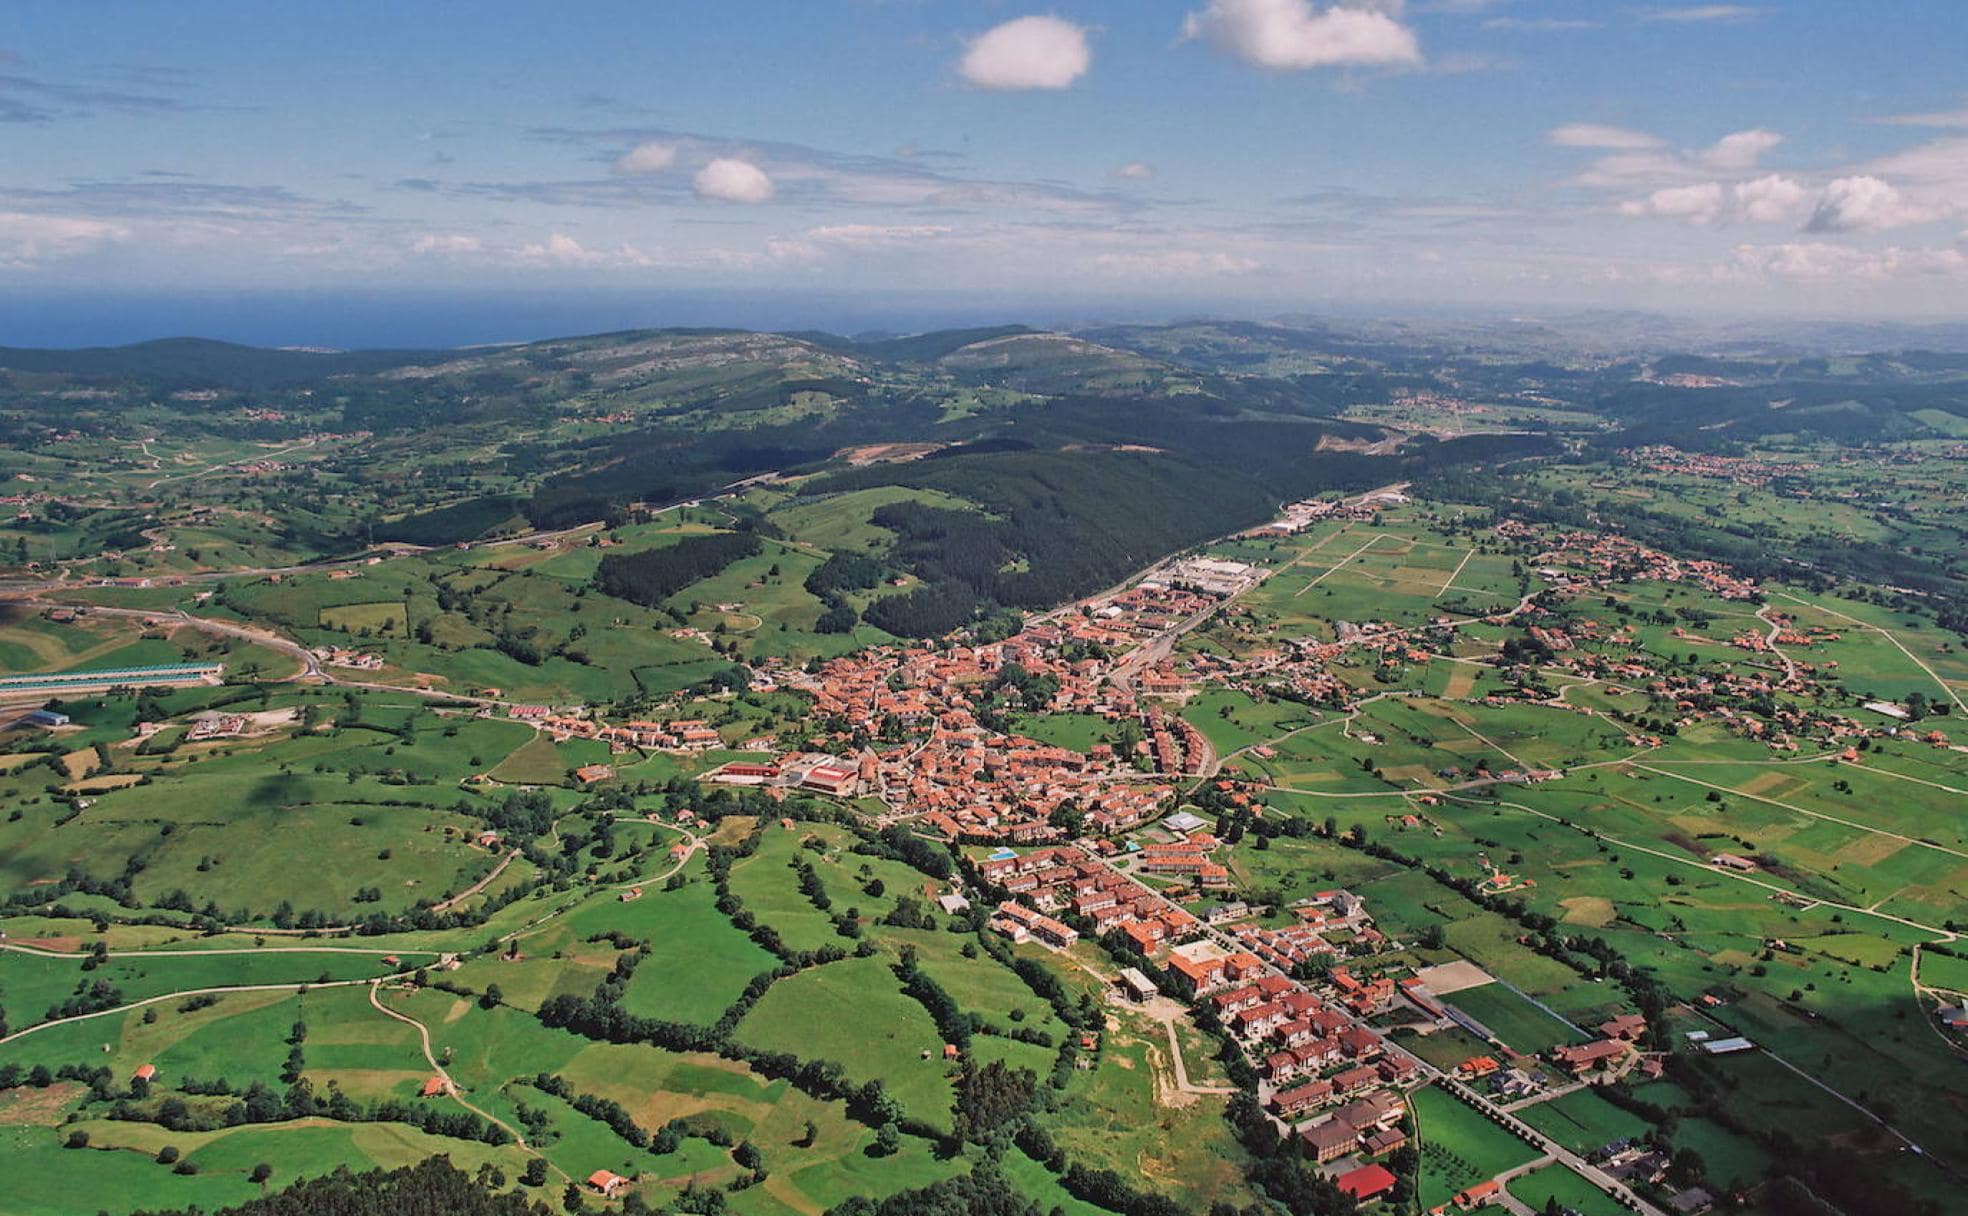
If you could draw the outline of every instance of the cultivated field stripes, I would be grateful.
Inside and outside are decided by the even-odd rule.
[[[1782,592],[1785,598],[1827,613],[1849,622],[1856,627],[1881,634],[1933,680],[1952,701],[1959,710],[1968,711],[1968,705],[1950,684],[1939,676],[1928,664],[1904,645],[1892,631],[1857,619],[1828,607],[1814,604],[1790,593]]]
[[[1725,794],[1757,801],[1808,817],[1825,821],[1866,833],[1886,837],[1967,860],[1968,853],[1931,841],[1895,832],[1821,812],[1813,811],[1775,799],[1704,781],[1668,770],[1635,762],[1635,768]]]
[[[1354,559],[1372,548],[1381,537],[1374,536],[1343,558],[1337,563],[1313,578],[1298,591],[1294,593],[1294,598],[1302,595],[1341,569]]]

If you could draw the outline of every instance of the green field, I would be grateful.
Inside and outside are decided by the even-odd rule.
[[[1032,1118],[1069,1159],[1196,1211],[1265,1203],[1225,1115],[1238,1067],[1193,1017],[1168,1023],[1108,998],[1120,951],[1014,946],[933,901],[976,877],[946,872],[909,792],[830,800],[700,785],[699,774],[764,747],[909,756],[929,727],[900,715],[814,712],[826,659],[865,651],[875,696],[927,697],[943,740],[983,744],[945,808],[1052,801],[1052,784],[990,762],[999,731],[1087,753],[1143,709],[1099,647],[1061,647],[1043,660],[1088,676],[1054,715],[971,691],[1025,636],[952,681],[936,671],[957,640],[903,644],[865,623],[825,635],[807,578],[836,552],[877,559],[847,606],[885,609],[963,564],[975,514],[916,532],[882,507],[1002,511],[989,564],[958,579],[983,637],[1018,628],[1004,613],[1161,557],[1124,518],[1106,519],[1062,559],[1027,524],[1072,499],[1110,405],[1142,429],[1114,459],[1148,479],[1244,424],[1331,433],[1282,484],[1209,483],[1183,519],[1247,492],[1253,506],[1398,482],[1413,499],[1288,535],[1185,536],[1179,544],[1271,572],[1168,649],[1188,693],[1160,700],[1209,739],[1222,771],[1181,784],[1147,822],[1185,804],[1224,829],[1212,853],[1263,927],[1292,924],[1295,903],[1336,887],[1358,893],[1381,935],[1333,935],[1357,973],[1389,976],[1464,959],[1500,979],[1446,997],[1523,1058],[1584,1038],[1606,1017],[1649,1009],[1676,1078],[1638,1089],[1718,1192],[1827,1160],[1946,1206],[1963,1160],[1956,1056],[1921,990],[1968,990],[1968,963],[1946,941],[1968,917],[1967,729],[1968,649],[1938,615],[1957,600],[1963,489],[1943,409],[1900,410],[1883,388],[1787,415],[1818,420],[1875,408],[1894,425],[1860,446],[1740,426],[1691,473],[1594,445],[1615,419],[1564,397],[1571,364],[1528,388],[1472,344],[1451,409],[1421,397],[1333,406],[1446,437],[1520,418],[1555,427],[1570,455],[1503,460],[1463,479],[1448,445],[1410,437],[1391,466],[1364,464],[1368,429],[1328,429],[1276,393],[1218,396],[1209,351],[1367,386],[1392,376],[1362,349],[1339,359],[1198,326],[1173,372],[1137,352],[1026,337],[909,359],[758,335],[655,334],[468,355],[498,374],[431,373],[458,415],[499,399],[462,448],[440,427],[281,449],[226,400],[195,411],[82,397],[76,437],[9,454],[31,518],[0,527],[51,579],[48,599],[0,605],[0,670],[46,672],[196,660],[223,664],[223,686],[63,698],[68,727],[0,732],[0,930],[0,1066],[109,1070],[105,1081],[0,1090],[0,1215],[237,1204],[257,1160],[286,1180],[443,1154],[517,1184],[525,1149],[343,1116],[383,1101],[521,1126],[555,1172],[541,1201],[600,1167],[628,1174],[653,1209],[709,1188],[742,1216],[810,1216],[996,1163],[1041,1210],[1097,1216],[1025,1151],[948,1144],[963,1069],[1000,1063],[1038,1078]],[[1434,1085],[1413,1094],[1422,1211],[1536,1153]],[[603,559],[732,531],[756,533],[760,551],[637,605],[594,585]],[[509,714],[525,703],[610,721],[704,719],[721,746],[688,754],[554,740]],[[1591,1088],[1518,1108],[1519,1119],[1578,1153],[1657,1130]],[[282,650],[193,628],[174,614],[380,655],[382,669],[304,678]],[[500,543],[425,542],[328,567],[312,549],[443,521]],[[1514,1179],[1516,1199],[1611,1216],[1612,1202],[1560,1165]],[[1753,599],[1701,585],[1697,556],[1755,565],[1780,549],[1814,566],[1763,575]],[[833,475],[890,418],[926,437],[899,462]],[[895,973],[905,956],[956,1006],[963,1057]],[[1464,1032],[1396,1032],[1438,1069],[1498,1049]],[[326,399],[288,399],[296,429],[340,435],[342,389],[398,390],[357,376]],[[302,1077],[293,1117],[226,1125],[245,1086],[286,1094]],[[670,1152],[639,1149],[593,1112],[615,1102],[641,1132],[682,1131]],[[1690,1030],[1748,1035],[1761,1050],[1711,1059],[1686,1046]],[[691,466],[697,439],[729,429],[736,465]],[[1799,465],[1770,480],[1709,474],[1749,458]],[[46,605],[69,599],[137,612],[51,620]],[[191,741],[205,712],[243,716],[236,735]],[[25,400],[64,379],[9,370],[0,380]],[[1929,403],[1951,394],[1952,372],[1902,388]],[[567,528],[528,533],[534,512],[560,504]],[[1001,843],[975,830],[953,852],[976,859]],[[765,1163],[756,1186],[733,1154],[744,1140]],[[181,1175],[151,1158],[168,1144],[199,1168]],[[441,1067],[461,1098],[417,1095]],[[886,476],[957,486],[976,498],[888,483]],[[583,788],[571,770],[595,762],[616,774]],[[965,469],[1018,473],[1008,494]],[[1193,1088],[1176,1087],[1171,1032]]]
[[[755,1047],[839,1062],[856,1082],[878,1079],[910,1115],[934,1126],[948,1126],[953,1092],[939,1034],[925,1011],[901,991],[886,962],[875,959],[849,959],[816,968],[774,985],[739,1026],[738,1038]]]
[[[1532,1160],[1538,1155],[1534,1149],[1440,1089],[1432,1086],[1416,1090],[1410,1098],[1421,1155],[1420,1200],[1425,1209],[1448,1202],[1460,1190]]]
[[[1520,1109],[1516,1113],[1518,1118],[1570,1150],[1583,1154],[1589,1153],[1615,1140],[1641,1137],[1651,1126],[1635,1115],[1603,1098],[1590,1087]]]
[[[1561,1208],[1573,1210],[1584,1216],[1619,1216],[1627,1209],[1568,1167],[1558,1164],[1551,1164],[1529,1172],[1510,1182],[1506,1188],[1510,1194],[1536,1211],[1543,1211],[1547,1202],[1555,1198]]]
[[[1492,983],[1456,992],[1444,999],[1477,1020],[1510,1047],[1524,1055],[1540,1054],[1561,1043],[1581,1042],[1586,1038],[1500,983]]]

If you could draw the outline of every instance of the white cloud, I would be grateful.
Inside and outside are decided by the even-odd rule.
[[[84,218],[34,213],[0,211],[0,266],[16,266],[51,257],[72,256],[127,237],[129,232],[118,225]]]
[[[1571,180],[1577,185],[1629,196],[1616,207],[1621,214],[1633,217],[1673,218],[1697,225],[1728,223],[1795,223],[1809,211],[1809,187],[1786,175],[1768,173],[1751,179],[1763,155],[1783,142],[1781,134],[1756,127],[1726,134],[1704,149],[1683,151],[1669,148],[1649,133],[1592,124],[1571,124],[1548,132],[1547,141],[1562,146],[1600,149],[1604,151]]]
[[[1947,111],[1934,111],[1886,116],[1873,121],[1888,125],[1945,128],[1968,128],[1968,108]]]
[[[564,265],[593,265],[602,261],[602,256],[585,248],[574,238],[562,233],[552,233],[544,243],[528,243],[520,251],[521,258],[528,261]]]
[[[1149,180],[1155,176],[1155,169],[1147,163],[1136,161],[1118,167],[1111,172],[1113,177],[1126,180]]]
[[[693,180],[694,189],[700,197],[719,201],[752,204],[767,202],[774,196],[774,182],[764,171],[746,160],[727,157],[712,160],[697,172]]]
[[[1783,135],[1762,129],[1750,129],[1725,135],[1701,155],[1704,164],[1721,171],[1739,171],[1754,168],[1762,156],[1783,141]]]
[[[1968,255],[1953,247],[1915,248],[1889,247],[1875,251],[1824,242],[1797,242],[1767,246],[1744,245],[1735,249],[1730,265],[1740,273],[1794,280],[1884,280],[1921,276],[1960,276],[1968,272]]]
[[[1642,199],[1620,203],[1620,213],[1628,216],[1677,218],[1696,225],[1712,224],[1722,218],[1726,204],[1725,189],[1718,181],[1693,185],[1662,188]]]
[[[1638,150],[1659,148],[1664,141],[1648,133],[1613,126],[1589,123],[1570,123],[1553,129],[1546,134],[1547,142],[1559,146],[1611,150]]]
[[[1805,186],[1790,178],[1775,173],[1753,180],[1737,183],[1732,190],[1740,217],[1748,222],[1767,223],[1796,222],[1807,209],[1809,193]]]
[[[1763,10],[1751,6],[1735,4],[1706,4],[1698,5],[1654,7],[1640,12],[1641,20],[1653,22],[1682,23],[1734,23],[1749,20],[1760,15]]]
[[[1740,221],[1760,223],[1796,222],[1809,208],[1809,191],[1801,184],[1783,175],[1773,174],[1728,186],[1716,181],[1657,189],[1644,198],[1620,203],[1621,215],[1678,219],[1697,226]]]
[[[478,238],[462,234],[431,234],[418,238],[412,246],[412,253],[446,255],[471,254],[481,252],[482,244]]]
[[[521,248],[518,255],[522,261],[545,265],[587,267],[650,267],[656,261],[632,245],[624,244],[611,251],[594,250],[585,247],[573,237],[556,231],[543,243],[529,243]]]
[[[1807,230],[1813,232],[1873,231],[1924,223],[1941,217],[1937,210],[1907,197],[1899,188],[1877,176],[1861,175],[1836,179],[1827,185],[1807,225]]]
[[[1232,276],[1249,274],[1262,269],[1262,263],[1256,259],[1235,254],[1189,250],[1172,250],[1151,252],[1105,253],[1097,255],[1092,259],[1093,265],[1104,271],[1128,278],[1159,278],[1205,276]]]
[[[888,225],[842,224],[821,226],[810,229],[804,234],[808,240],[828,244],[859,248],[868,248],[908,243],[938,238],[953,233],[952,227],[939,225]]]
[[[970,41],[957,67],[963,79],[975,87],[998,90],[1064,89],[1088,72],[1092,58],[1084,28],[1054,16],[1027,16],[1004,22]]]
[[[673,167],[678,157],[678,148],[672,143],[650,141],[638,144],[620,157],[615,163],[614,168],[617,173],[625,175],[643,175],[661,172]]]
[[[1586,30],[1600,28],[1600,23],[1592,20],[1571,18],[1529,18],[1505,16],[1488,19],[1480,27],[1487,30],[1516,30],[1546,32]]]
[[[1884,177],[1902,179],[1912,186],[1933,190],[1937,195],[1945,193],[1958,202],[1968,198],[1968,136],[1951,136],[1930,141],[1878,159],[1865,166],[1865,171]]]
[[[1309,0],[1210,0],[1207,7],[1184,18],[1184,37],[1209,41],[1221,51],[1259,67],[1274,70],[1297,70],[1340,65],[1399,65],[1420,63],[1422,57],[1414,33],[1385,8],[1343,3],[1319,9]]]

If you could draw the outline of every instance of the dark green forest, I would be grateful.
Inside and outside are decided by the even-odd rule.
[[[597,569],[595,583],[603,592],[648,607],[658,607],[671,595],[700,580],[716,574],[735,561],[758,554],[763,546],[756,535],[740,532],[687,537],[671,545],[625,554],[611,554],[603,558]]]

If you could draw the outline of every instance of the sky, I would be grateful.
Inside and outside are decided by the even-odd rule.
[[[1959,318],[1968,299],[1968,18],[1960,0],[1769,0],[1748,4],[1548,0],[583,0],[576,3],[23,0],[0,20],[0,343],[82,344],[189,331],[292,341],[489,340],[650,323],[907,328],[950,320],[1104,318],[1455,308],[1538,315],[1607,307],[1748,317]]]

